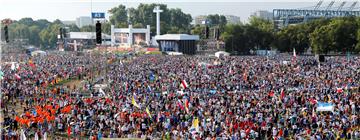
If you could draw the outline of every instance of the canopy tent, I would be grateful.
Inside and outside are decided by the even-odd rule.
[[[45,51],[37,50],[39,51],[35,51],[31,52],[31,56],[35,56],[40,55],[41,56],[46,55],[46,52]]]
[[[229,56],[230,54],[230,53],[223,51],[219,51],[215,53],[215,56],[219,58],[221,56]]]
[[[165,52],[169,55],[183,55],[183,53],[179,52]]]

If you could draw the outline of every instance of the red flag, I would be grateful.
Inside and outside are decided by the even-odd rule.
[[[309,100],[312,104],[316,104],[317,102],[318,101],[312,98],[309,99]]]
[[[336,91],[338,93],[342,93],[343,91],[343,89],[341,88],[337,88]]]
[[[71,126],[69,125],[67,129],[67,132],[69,138],[71,134]]]
[[[261,125],[263,127],[265,127],[266,126],[266,122],[264,120]]]
[[[281,137],[283,134],[283,130],[280,128],[278,135],[279,136]]]
[[[185,101],[185,108],[188,113],[189,110],[189,102],[187,98]]]
[[[91,98],[87,98],[86,100],[85,98],[85,102],[88,104],[91,104],[92,103],[92,99]]]
[[[104,101],[108,104],[112,103],[111,102],[110,98],[106,98],[106,101]]]
[[[182,111],[183,110],[184,110],[183,104],[182,106],[180,99],[179,101],[178,99],[178,105]]]
[[[186,89],[188,86],[187,82],[184,80],[182,80],[181,84],[182,88]]]
[[[70,113],[71,111],[71,106],[70,105],[65,107],[60,111],[63,113]]]
[[[16,116],[15,119],[15,121],[19,122],[20,121],[20,117]]]
[[[285,92],[283,88],[281,91],[280,99],[283,100],[285,96]]]
[[[274,92],[275,91],[271,90],[268,95],[271,97],[275,96],[274,95]]]

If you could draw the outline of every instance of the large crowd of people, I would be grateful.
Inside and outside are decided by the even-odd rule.
[[[218,58],[211,56],[176,56],[156,55],[122,56],[111,54],[106,55],[90,53],[79,55],[71,53],[50,53],[44,56],[32,57],[20,54],[8,54],[2,56],[2,62],[17,62],[17,64],[2,63],[1,68],[3,74],[1,82],[1,92],[2,96],[1,105],[4,114],[2,120],[2,139],[43,138],[50,137],[58,139],[65,138],[87,138],[91,139],[112,138],[178,139],[227,139],[231,140],[250,139],[310,139],[314,140],[329,139],[360,139],[359,115],[360,109],[359,89],[360,83],[360,58],[355,56],[351,57],[327,57],[325,62],[320,63],[312,56],[300,56],[294,57],[285,55],[267,56],[230,56]],[[66,84],[74,81],[79,81],[72,85]],[[320,104],[327,104],[324,110]]]

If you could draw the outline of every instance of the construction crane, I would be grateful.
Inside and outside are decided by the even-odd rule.
[[[330,9],[333,5],[335,2],[336,1],[331,1],[329,5],[327,6],[326,10],[330,10]]]
[[[359,2],[355,1],[349,8],[349,9],[347,10],[352,11],[357,4]]]
[[[338,8],[337,11],[339,11],[343,8],[346,3],[346,1],[343,1]]]
[[[314,9],[314,10],[318,10],[323,2],[323,0],[322,0],[318,2]]]

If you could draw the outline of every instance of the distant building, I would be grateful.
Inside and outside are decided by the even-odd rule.
[[[236,24],[240,23],[240,17],[232,15],[225,15],[227,22],[227,23]],[[201,16],[196,16],[194,19],[194,25],[196,25],[205,24],[205,23],[207,16],[205,15],[199,15]]]
[[[240,21],[240,17],[232,15],[225,15],[227,22],[227,23],[234,24],[238,24],[242,21]]]
[[[87,25],[92,25],[93,23],[93,21],[91,17],[83,16],[81,17],[76,18],[76,25],[80,28]]]
[[[262,10],[257,10],[259,11],[256,11],[250,15],[253,16],[267,20],[272,20],[273,18],[273,13],[268,11]]]
[[[194,19],[194,20],[195,23],[193,24],[197,25],[201,24],[205,24],[205,23],[207,16],[205,15],[199,15],[201,16],[196,16]]]
[[[65,25],[69,25],[76,24],[76,21],[74,20],[66,20],[68,21],[63,21],[61,22]]]

